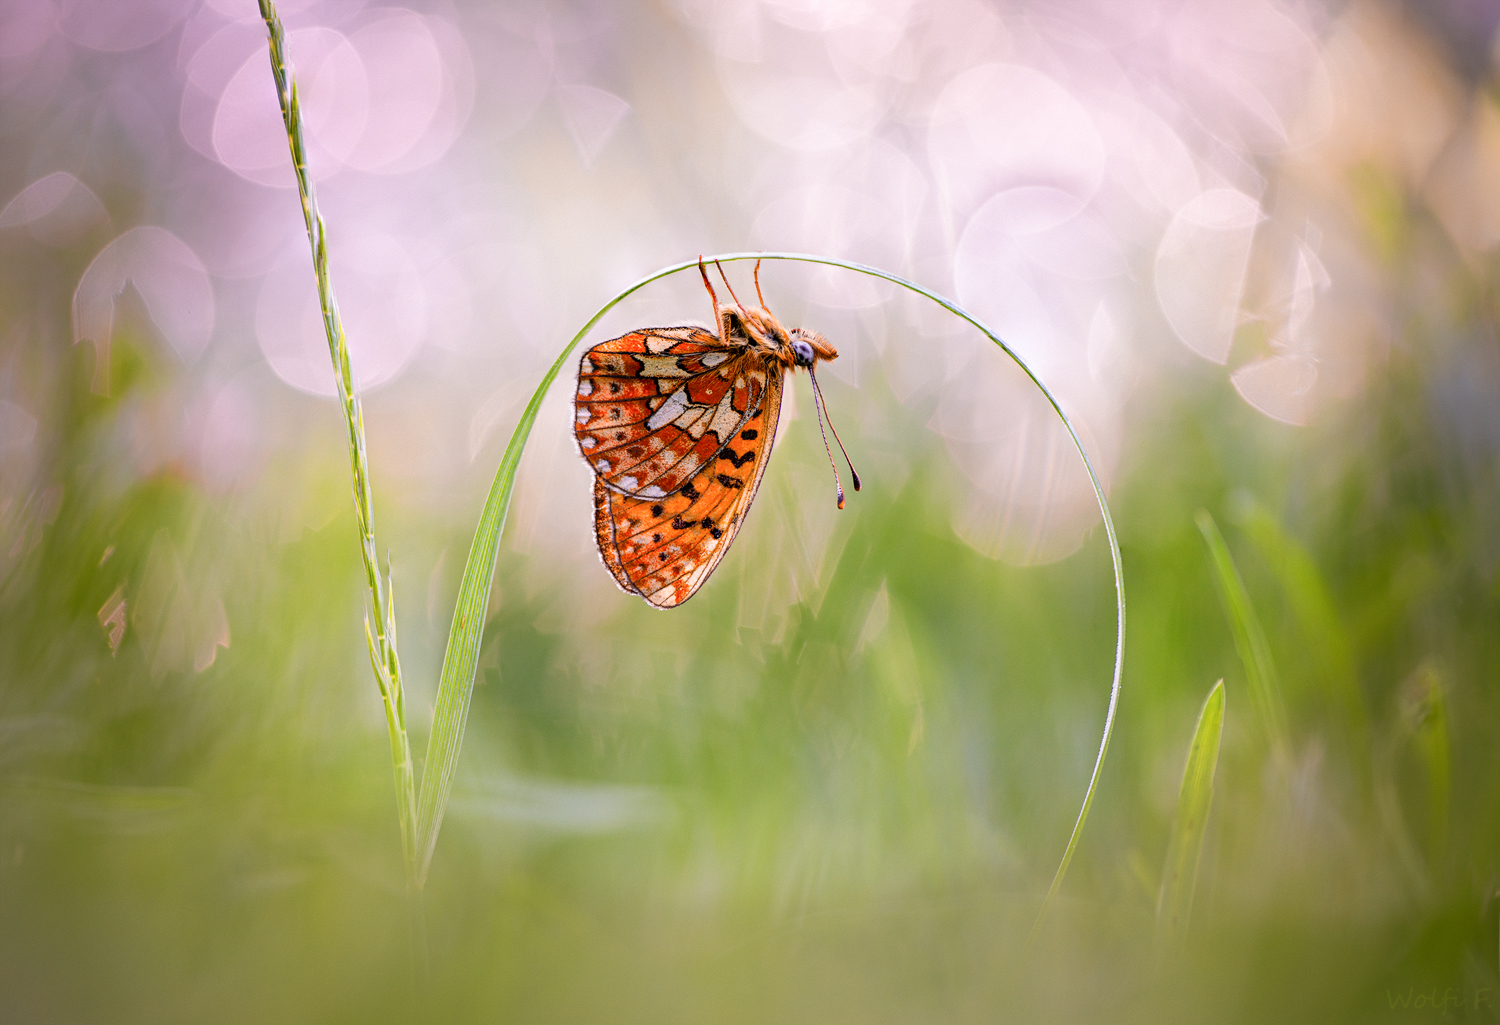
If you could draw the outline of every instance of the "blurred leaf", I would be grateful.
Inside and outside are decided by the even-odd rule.
[[[36,713],[28,715],[0,716],[0,766],[23,763],[34,754],[67,751],[81,746],[87,740],[87,731],[84,724],[71,717],[47,713]]]
[[[1189,749],[1164,867],[1158,907],[1158,927],[1179,944],[1186,933],[1190,917],[1204,836],[1213,795],[1213,786],[1225,714],[1225,692],[1222,678],[1214,686],[1203,705]]]
[[[1229,621],[1237,650],[1246,670],[1251,697],[1263,726],[1273,746],[1283,749],[1287,747],[1285,717],[1281,704],[1279,679],[1265,634],[1233,559],[1211,515],[1201,508],[1195,518],[1209,551],[1226,615]]]
[[[1368,722],[1363,700],[1358,689],[1350,640],[1319,570],[1306,549],[1290,536],[1266,509],[1245,493],[1235,500],[1232,515],[1261,554],[1281,585],[1302,628],[1307,650],[1317,661],[1319,675],[1343,713],[1363,748],[1368,746]]]
[[[1426,777],[1428,793],[1427,823],[1429,860],[1434,863],[1442,856],[1446,844],[1451,786],[1451,762],[1448,719],[1441,677],[1435,665],[1429,662],[1421,666],[1407,686],[1402,701],[1403,734],[1410,737],[1420,760]]]
[[[510,776],[483,781],[472,790],[453,797],[450,804],[456,814],[503,823],[507,828],[526,828],[560,833],[601,834],[669,822],[676,810],[662,789],[648,786],[578,784],[560,780],[521,778]]]
[[[196,796],[193,791],[185,788],[93,784],[64,779],[20,775],[0,783],[0,794],[13,801],[24,801],[38,807],[62,812],[76,820],[109,832],[128,834],[151,832],[178,825],[177,815],[186,809]]]

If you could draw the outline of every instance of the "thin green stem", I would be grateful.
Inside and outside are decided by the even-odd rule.
[[[365,628],[371,663],[382,698],[388,729],[396,787],[406,875],[409,887],[417,888],[415,778],[406,726],[405,702],[395,635],[394,604],[389,567],[382,578],[373,530],[373,497],[367,459],[362,408],[353,383],[348,347],[328,268],[327,230],[317,205],[314,185],[309,172],[298,88],[287,58],[284,30],[272,0],[259,0],[260,11],[269,31],[270,60],[285,125],[313,260],[323,321],[334,371],[339,402],[347,425],[354,502],[371,605],[365,616]]]

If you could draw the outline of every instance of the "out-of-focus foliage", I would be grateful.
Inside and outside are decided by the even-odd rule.
[[[661,615],[614,591],[588,540],[587,471],[571,452],[564,388],[544,408],[519,477],[455,793],[424,898],[430,982],[417,981],[383,722],[360,627],[363,582],[331,372],[307,303],[313,284],[254,4],[0,2],[0,1018],[21,1021],[579,1021],[1405,1020],[1496,1017],[1500,864],[1500,538],[1499,111],[1485,4],[796,3],[280,5],[308,107],[335,273],[365,396],[381,546],[390,547],[417,751],[472,523],[506,436],[541,369],[598,302],[646,271],[706,250],[806,249],[877,264],[951,294],[1000,327],[1058,391],[1106,469],[1124,554],[1131,623],[1118,736],[1063,900],[1029,952],[1024,939],[1076,813],[1101,726],[1114,631],[1109,566],[1083,478],[1033,396],[978,337],[864,281],[769,265],[762,285],[780,319],[819,328],[842,352],[823,384],[867,486],[839,514],[800,381],[752,519],[709,585],[682,610]],[[1187,936],[1179,954],[1154,944],[1160,879],[1195,716],[1219,676],[1228,709]],[[1262,730],[1195,514],[1215,520],[1276,666],[1286,750]],[[599,331],[706,317],[707,299],[684,275],[622,306]]]

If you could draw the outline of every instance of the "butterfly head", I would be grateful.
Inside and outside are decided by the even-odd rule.
[[[769,311],[762,308],[726,306],[722,309],[727,337],[741,336],[754,348],[785,366],[810,369],[818,361],[836,359],[839,353],[818,332],[803,328],[786,329]]]
[[[837,359],[838,352],[818,333],[807,329],[797,328],[790,331],[787,346],[792,355],[792,362],[795,367],[811,369],[818,360],[828,360]]]

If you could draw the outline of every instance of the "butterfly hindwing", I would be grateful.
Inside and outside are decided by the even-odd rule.
[[[734,361],[740,364],[733,388],[758,397],[711,460],[703,462],[689,480],[672,493],[657,498],[623,494],[596,474],[594,489],[596,539],[603,560],[621,587],[659,608],[675,607],[690,598],[725,554],[744,521],[762,478],[779,417],[785,371],[778,365],[767,365],[754,355],[744,355]]]
[[[640,330],[594,346],[580,359],[574,430],[580,451],[592,467],[601,486],[627,496],[658,500],[671,495],[718,461],[719,454],[740,433],[748,416],[763,403],[766,379],[761,360],[747,355],[746,345],[726,344],[703,327],[686,326]]]

